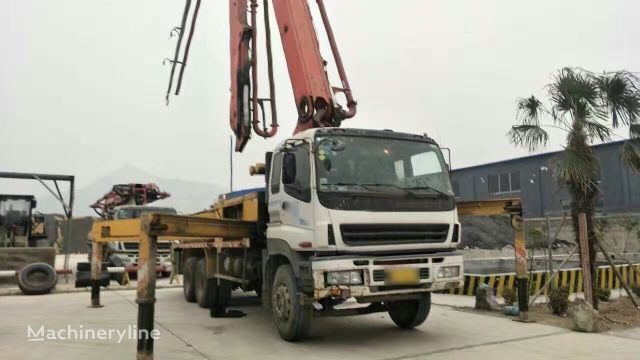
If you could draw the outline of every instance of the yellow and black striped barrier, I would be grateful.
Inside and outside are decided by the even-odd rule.
[[[475,291],[478,285],[483,283],[493,288],[496,295],[501,296],[504,289],[514,289],[516,277],[516,273],[502,273],[500,274],[489,274],[485,275],[475,274],[465,274],[464,286],[462,287],[448,290],[450,294],[475,296]],[[583,292],[582,275],[582,270],[578,268],[560,270],[553,281],[555,286],[567,286],[570,293],[576,293]],[[597,272],[597,280],[600,288],[609,289],[617,289],[621,287],[620,281],[609,266],[599,266]],[[640,264],[634,264],[635,274],[635,280],[633,277],[634,272],[629,269],[629,265],[615,265],[622,277],[623,281],[629,285],[640,285]],[[545,271],[532,271],[529,278],[532,284],[531,292],[536,292],[543,287],[547,280],[549,274]],[[546,296],[547,290],[544,291]]]

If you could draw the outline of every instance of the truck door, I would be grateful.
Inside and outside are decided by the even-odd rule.
[[[274,154],[273,167],[270,188],[269,212],[272,226],[280,226],[279,238],[291,242],[291,247],[298,247],[299,242],[313,241],[313,234],[314,216],[312,202],[312,182],[310,153],[308,144],[301,144],[285,151]],[[295,163],[295,175],[291,183],[284,184],[283,167],[285,156]]]

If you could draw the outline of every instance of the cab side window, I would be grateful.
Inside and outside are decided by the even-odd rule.
[[[298,146],[291,150],[291,152],[295,157],[296,169],[295,180],[293,183],[285,185],[285,192],[289,195],[297,199],[309,203],[311,200],[311,175],[310,160],[309,147],[307,144]]]
[[[271,194],[275,194],[279,193],[280,189],[281,176],[282,164],[282,153],[278,153],[273,155],[272,167],[272,171],[270,179]]]

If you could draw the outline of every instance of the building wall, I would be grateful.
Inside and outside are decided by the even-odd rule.
[[[539,218],[547,216],[558,216],[570,209],[570,196],[558,183],[553,164],[561,153],[556,152],[515,159],[460,169],[452,170],[452,178],[458,199],[462,201],[481,200],[517,197],[523,200],[525,218]],[[598,207],[599,211],[605,213],[615,213],[636,212],[640,211],[640,174],[625,166],[619,157],[622,141],[593,146],[594,152],[601,165],[601,185],[602,195]],[[510,191],[494,194],[489,191],[489,181],[490,175],[509,173],[519,172],[520,189],[516,191]]]

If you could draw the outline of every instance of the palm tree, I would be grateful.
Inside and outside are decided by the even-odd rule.
[[[511,143],[534,151],[547,145],[549,136],[545,128],[564,130],[567,135],[565,149],[555,163],[558,180],[566,187],[571,197],[571,213],[576,241],[578,245],[578,213],[585,213],[587,218],[589,253],[589,262],[592,274],[592,288],[596,289],[596,268],[595,264],[596,252],[596,231],[594,231],[594,207],[599,194],[598,180],[600,167],[590,146],[595,141],[605,142],[610,140],[614,129],[623,126],[629,126],[629,138],[624,142],[620,156],[627,165],[640,171],[640,78],[631,72],[623,71],[596,74],[580,68],[563,68],[555,74],[551,83],[546,87],[549,99],[548,106],[534,96],[518,99],[516,117],[520,123],[512,127],[508,134]],[[594,290],[593,303],[597,309],[597,300]],[[546,125],[540,122],[548,119]]]

